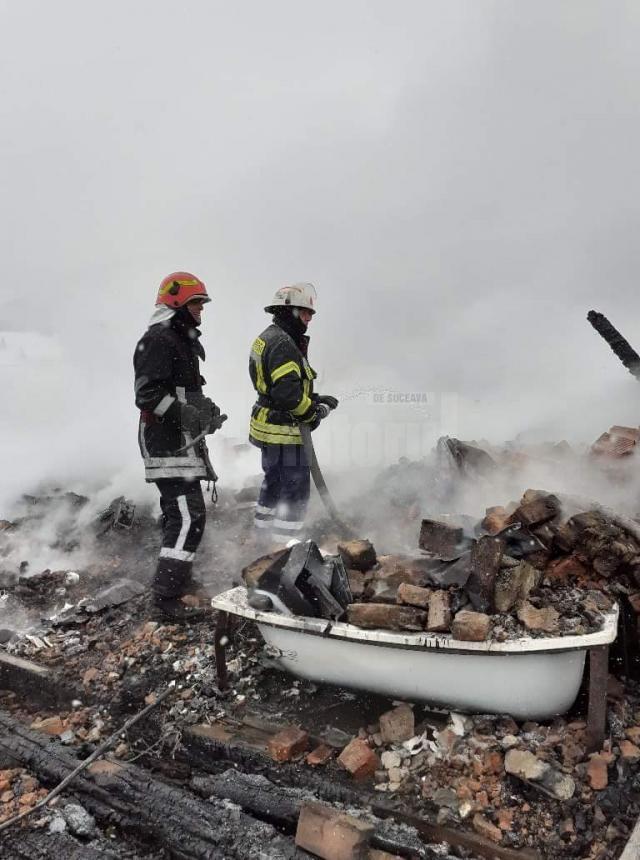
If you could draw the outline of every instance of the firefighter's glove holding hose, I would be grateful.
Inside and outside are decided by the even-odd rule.
[[[196,435],[204,431],[208,433],[212,433],[219,429],[227,419],[226,415],[221,414],[220,408],[208,397],[200,393],[187,393],[188,403],[182,406],[183,416],[186,410],[188,416],[188,420],[192,420],[192,415],[191,410],[194,410],[197,416],[197,428],[194,433],[191,429],[185,428],[183,420],[183,427],[193,434],[191,435]]]
[[[337,398],[330,395],[319,395],[316,401],[318,404],[322,404],[328,406],[329,410],[333,410],[337,408],[339,402]]]
[[[183,403],[181,406],[181,423],[182,431],[194,437],[200,432],[200,414],[197,407],[189,403]]]
[[[200,424],[201,430],[205,430],[210,435],[220,428],[228,416],[226,414],[222,414],[220,409],[210,398],[203,396],[199,406]]]

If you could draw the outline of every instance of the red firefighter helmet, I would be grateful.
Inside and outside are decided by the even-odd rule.
[[[171,308],[180,308],[190,301],[197,298],[204,302],[210,302],[205,285],[197,276],[187,272],[176,272],[169,275],[162,280],[155,305],[166,305]]]

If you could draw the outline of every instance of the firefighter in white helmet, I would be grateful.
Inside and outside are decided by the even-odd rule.
[[[310,366],[307,357],[309,340],[306,330],[316,310],[316,290],[311,283],[297,283],[279,289],[265,311],[273,314],[272,322],[253,342],[250,355],[249,369],[252,383],[258,395],[251,414],[250,441],[261,449],[264,477],[255,514],[255,525],[264,534],[280,542],[301,536],[310,490],[310,467],[303,446],[298,424],[307,423],[314,429],[339,403],[334,396],[314,394],[313,387],[316,374]]]

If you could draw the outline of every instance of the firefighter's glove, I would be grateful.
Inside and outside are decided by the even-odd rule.
[[[209,398],[204,395],[198,405],[200,416],[200,422],[201,430],[206,430],[207,434],[211,434],[218,430],[227,419],[227,415],[222,415],[220,408]]]
[[[181,404],[181,423],[182,431],[194,437],[200,433],[200,415],[197,407],[189,403]]]
[[[330,395],[319,395],[317,398],[317,403],[322,404],[328,406],[331,411],[337,408],[339,402],[338,399]]]
[[[316,414],[315,417],[320,421],[327,417],[331,411],[331,407],[325,403],[318,403],[316,410]]]
[[[217,413],[212,418],[209,427],[208,433],[213,433],[221,428],[224,422],[227,420],[228,416],[225,414],[220,414],[220,411],[218,407],[216,407]]]

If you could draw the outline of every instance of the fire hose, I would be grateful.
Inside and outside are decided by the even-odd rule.
[[[311,430],[309,426],[301,423],[299,427],[304,448],[314,482],[323,503],[330,517],[346,538],[351,539],[355,537],[355,533],[353,529],[346,524],[340,515],[330,493],[318,462],[311,434]]]
[[[214,504],[218,501],[218,497],[216,485],[218,478],[209,456],[208,448],[205,441],[205,437],[216,430],[226,421],[228,416],[222,413],[217,419],[219,426],[211,430],[211,425],[208,425],[190,441],[188,443],[176,450],[175,455],[182,454],[200,444],[199,453],[204,461],[207,474],[207,480],[213,484],[211,499]]]

